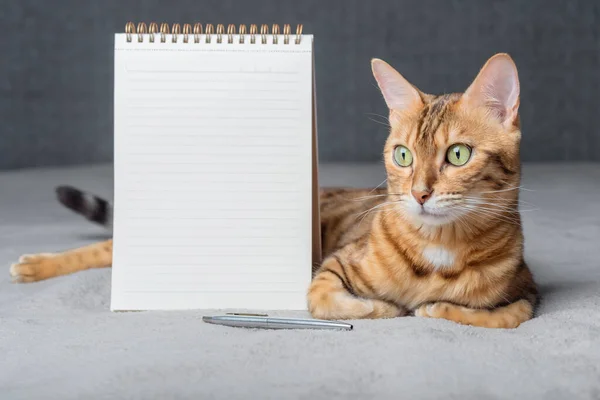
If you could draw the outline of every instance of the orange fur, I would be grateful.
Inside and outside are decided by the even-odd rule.
[[[523,259],[523,238],[518,208],[518,189],[520,182],[519,146],[520,134],[516,107],[492,110],[472,104],[481,101],[478,84],[487,91],[492,83],[475,81],[467,95],[458,94],[439,96],[426,95],[409,86],[399,91],[388,87],[390,81],[403,86],[403,77],[383,65],[373,67],[389,107],[399,106],[402,110],[390,109],[391,131],[384,149],[388,190],[334,192],[322,196],[322,218],[325,258],[308,292],[308,305],[313,316],[320,318],[371,318],[401,316],[407,308],[419,316],[441,318],[477,326],[513,328],[532,317],[538,294],[533,279]],[[445,158],[446,150],[456,143],[467,144],[473,150],[470,160],[463,166],[450,165]],[[429,193],[443,216],[423,215],[421,206],[411,198],[411,192],[424,193]],[[402,168],[393,159],[394,148],[405,145],[414,156],[413,164]],[[499,94],[514,103],[514,94],[500,86]],[[486,80],[494,73],[484,67],[481,74]],[[500,55],[504,67],[513,62],[505,55]],[[356,217],[362,213],[364,220],[356,224]]]
[[[14,283],[28,283],[68,274],[92,268],[99,268],[111,266],[112,260],[112,239],[107,241],[91,244],[91,245],[60,253],[44,253],[32,255],[24,255],[20,257],[19,262],[11,266],[10,271]]]

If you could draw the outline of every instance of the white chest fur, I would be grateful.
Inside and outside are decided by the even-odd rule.
[[[441,246],[428,246],[424,248],[422,255],[424,259],[430,263],[436,268],[442,268],[451,267],[454,263],[455,258],[454,253]]]

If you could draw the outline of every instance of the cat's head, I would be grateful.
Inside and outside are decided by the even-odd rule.
[[[508,207],[516,209],[515,204],[520,177],[519,149],[520,135],[518,111],[519,101],[519,82],[516,66],[508,54],[497,54],[488,61],[465,93],[435,96],[426,94],[418,90],[393,68],[382,60],[374,59],[372,65],[373,72],[390,111],[389,119],[391,130],[384,149],[384,156],[388,182],[388,189],[404,214],[419,223],[438,226],[459,220],[466,215],[482,218],[498,215]]]

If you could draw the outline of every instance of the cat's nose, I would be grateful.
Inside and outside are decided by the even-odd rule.
[[[429,189],[425,190],[411,190],[411,192],[413,196],[417,201],[420,205],[422,205],[431,197],[433,190]]]

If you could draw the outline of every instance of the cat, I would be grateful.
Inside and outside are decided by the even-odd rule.
[[[532,318],[538,299],[537,287],[523,257],[523,236],[519,211],[520,160],[519,83],[516,65],[508,54],[498,54],[488,60],[464,94],[431,95],[421,92],[383,60],[372,60],[372,70],[389,110],[390,133],[384,148],[384,160],[387,173],[387,189],[371,194],[359,194],[367,202],[347,202],[347,193],[332,193],[322,199],[326,256],[311,283],[308,294],[309,310],[314,317],[329,319],[389,318],[413,313],[417,316],[448,319],[459,323],[485,327],[514,328]],[[357,225],[352,216],[361,211],[366,219]],[[365,213],[362,204],[369,207]]]
[[[520,176],[519,80],[515,64],[508,54],[498,54],[489,59],[468,89],[462,94],[431,95],[421,92],[384,61],[372,59],[372,70],[389,110],[390,133],[384,148],[387,189],[327,189],[320,192],[323,261],[315,272],[307,294],[308,308],[314,317],[328,319],[390,318],[412,314],[423,317],[442,318],[464,324],[484,327],[513,328],[532,318],[538,301],[538,292],[531,273],[524,260],[522,227],[518,209]],[[112,261],[112,239],[76,249],[54,254],[23,255],[10,271],[14,282],[32,282],[91,268],[109,267]],[[61,203],[91,220],[110,228],[112,208],[105,200],[70,187],[61,187],[56,190]]]

